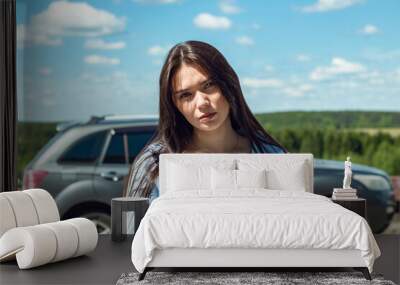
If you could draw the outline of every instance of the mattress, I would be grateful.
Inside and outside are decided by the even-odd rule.
[[[370,228],[366,220],[357,214],[334,203],[327,197],[307,192],[269,189],[247,189],[226,194],[222,192],[220,196],[210,195],[199,195],[199,191],[187,191],[166,193],[153,201],[141,223],[133,240],[131,255],[133,264],[139,272],[143,272],[145,268],[153,258],[156,250],[169,249],[229,249],[306,249],[359,250],[366,266],[372,273],[374,261],[381,253]]]

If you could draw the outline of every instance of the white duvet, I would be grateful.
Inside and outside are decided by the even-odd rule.
[[[166,193],[153,201],[141,223],[133,240],[131,253],[132,261],[136,269],[141,273],[152,259],[154,250],[168,248],[306,248],[329,249],[358,249],[370,272],[372,272],[374,260],[381,254],[367,221],[359,215],[336,204],[326,197],[306,192],[258,189],[242,190],[233,192],[219,193],[218,197],[203,192],[200,197],[198,191],[187,191]]]

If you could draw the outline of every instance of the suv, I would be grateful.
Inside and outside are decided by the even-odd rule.
[[[96,225],[99,233],[110,233],[110,226],[111,198],[122,196],[125,179],[128,174],[130,165],[143,147],[155,134],[158,123],[158,116],[125,117],[121,116],[106,116],[104,117],[93,117],[86,123],[70,123],[57,126],[58,133],[44,146],[27,166],[24,171],[24,189],[31,188],[42,188],[47,190],[56,200],[62,219],[81,216],[91,219]],[[368,221],[374,233],[382,232],[388,225],[394,213],[395,205],[393,191],[388,175],[384,172],[375,168],[354,164],[352,168],[353,172],[352,186],[357,189],[360,197],[367,199]],[[331,198],[333,188],[342,184],[343,174],[343,162],[329,160],[315,159],[314,168],[314,192]]]

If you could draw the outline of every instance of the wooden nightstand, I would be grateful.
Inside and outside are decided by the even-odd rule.
[[[347,199],[349,200],[341,199],[342,200],[331,199],[333,202],[338,204],[358,214],[366,219],[367,218],[366,199],[360,198],[356,198],[358,199]]]

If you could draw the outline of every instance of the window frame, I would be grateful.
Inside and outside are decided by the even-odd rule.
[[[121,127],[116,127],[109,130],[103,149],[98,162],[98,166],[105,165],[117,165],[121,166],[124,165],[128,166],[132,163],[129,162],[129,145],[124,146],[124,151],[125,163],[110,163],[104,162],[109,147],[112,139],[113,135],[123,133],[123,139],[128,145],[128,135],[133,134],[145,132],[149,132],[154,134],[150,136],[150,140],[153,138],[157,131],[157,126],[143,126]]]
[[[86,165],[95,166],[98,162],[103,150],[104,146],[106,140],[107,132],[106,130],[100,130],[86,134],[75,141],[66,148],[59,156],[56,161],[58,165]],[[99,153],[94,161],[90,162],[82,161],[63,161],[64,156],[74,147],[90,136],[101,134],[103,132],[103,136],[101,144]]]

